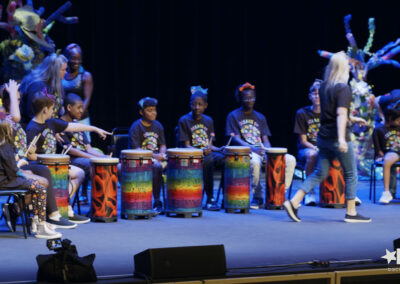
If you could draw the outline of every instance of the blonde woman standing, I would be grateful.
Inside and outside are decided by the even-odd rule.
[[[330,163],[333,159],[337,158],[340,162],[344,172],[346,205],[347,209],[344,221],[352,223],[365,222],[371,222],[371,219],[363,216],[357,213],[355,203],[357,184],[357,167],[348,125],[349,120],[354,123],[366,123],[362,118],[349,117],[349,110],[352,97],[350,88],[348,85],[350,67],[348,59],[345,53],[341,51],[332,56],[329,63],[326,68],[324,76],[324,81],[321,85],[319,93],[321,105],[321,126],[317,138],[317,144],[319,151],[317,164],[314,171],[303,183],[292,199],[285,201],[284,206],[287,213],[292,220],[297,222],[301,221],[297,213],[299,205],[305,195],[309,192],[327,176],[329,171]]]

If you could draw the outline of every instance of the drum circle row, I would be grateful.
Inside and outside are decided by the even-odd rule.
[[[117,207],[118,179],[121,185],[121,217],[127,219],[134,219],[139,216],[151,218],[153,212],[152,201],[153,162],[152,158],[153,152],[146,150],[122,150],[120,158],[91,158],[92,182],[90,216],[92,221],[111,222],[117,221]],[[166,173],[167,179],[166,216],[177,215],[191,216],[195,214],[201,217],[202,211],[203,187],[203,171],[202,167],[203,151],[199,149],[185,148],[173,148],[167,150],[168,163]],[[229,146],[224,149],[225,160],[224,173],[224,208],[227,213],[239,212],[247,213],[250,205],[250,157],[251,151],[249,147],[237,146]],[[266,166],[266,208],[281,208],[285,198],[285,160],[286,148],[265,148],[268,155]],[[58,208],[61,215],[67,218],[69,199],[68,187],[69,183],[69,155],[44,154],[38,156],[39,163],[46,165],[50,170]],[[331,169],[340,179],[340,164],[335,163]],[[341,179],[340,189],[344,192],[344,183]],[[120,162],[120,173],[118,178],[118,166]],[[336,195],[328,193],[322,196]],[[330,189],[329,184],[325,187]]]

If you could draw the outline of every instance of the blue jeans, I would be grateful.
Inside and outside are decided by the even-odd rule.
[[[301,188],[305,193],[309,192],[324,179],[327,177],[331,161],[336,158],[339,160],[344,173],[345,187],[345,196],[346,200],[351,199],[355,199],[357,187],[357,169],[353,146],[352,142],[348,142],[348,151],[345,153],[339,151],[337,139],[324,139],[318,138],[317,143],[319,149],[318,160],[314,172],[306,178],[301,187]]]

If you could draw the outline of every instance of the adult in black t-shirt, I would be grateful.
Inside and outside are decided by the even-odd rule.
[[[153,151],[153,162],[152,166],[153,174],[153,182],[152,180],[154,202],[153,206],[155,214],[159,214],[163,213],[163,205],[160,199],[160,195],[162,183],[162,174],[167,165],[166,158],[166,144],[165,140],[164,129],[160,122],[156,121],[157,115],[157,104],[158,102],[155,98],[145,97],[138,102],[139,112],[142,118],[135,121],[131,126],[129,130],[129,136],[128,149],[143,149]]]
[[[343,51],[332,55],[324,75],[324,81],[320,87],[321,115],[321,126],[318,134],[317,143],[319,150],[319,155],[316,167],[314,171],[304,182],[291,200],[285,201],[284,206],[290,218],[297,222],[301,222],[297,214],[298,207],[305,194],[309,192],[327,176],[329,171],[330,163],[333,159],[338,158],[342,167],[344,172],[345,188],[345,194],[347,209],[344,222],[370,222],[372,219],[357,214],[355,202],[357,186],[357,167],[352,143],[350,139],[348,124],[350,104],[352,99],[351,91],[348,85],[350,66],[346,55]],[[353,122],[366,124],[365,120],[358,118],[352,118]]]
[[[320,113],[321,111],[320,106],[319,91],[321,80],[316,79],[314,82],[309,91],[309,99],[313,102],[311,106],[304,107],[298,110],[296,114],[295,120],[294,133],[298,134],[298,159],[303,165],[307,176],[311,174],[314,170],[318,155],[318,148],[316,145],[318,132],[320,125]],[[313,190],[305,196],[305,205],[316,205],[316,199],[314,190]]]
[[[221,153],[222,149],[212,145],[212,141],[215,139],[214,126],[212,118],[204,114],[204,112],[208,106],[207,99],[207,89],[204,89],[199,86],[191,87],[192,96],[191,96],[190,103],[192,111],[180,118],[178,124],[179,140],[185,147],[202,149],[204,155],[202,164],[203,168],[203,187],[207,196],[206,209],[213,211],[220,210],[213,196],[213,186],[214,182],[213,177],[214,166],[224,167],[224,157]]]

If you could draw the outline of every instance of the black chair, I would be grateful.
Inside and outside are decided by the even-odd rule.
[[[7,203],[9,203],[12,197],[14,198],[14,202],[18,202],[18,204],[20,200],[22,204],[22,212],[21,221],[23,229],[25,239],[27,239],[27,233],[31,234],[30,226],[29,211],[27,206],[25,200],[26,195],[29,194],[29,190],[25,189],[6,190],[0,189],[0,196],[8,196],[8,200]]]
[[[113,154],[112,156],[115,157],[119,158],[121,151],[125,149],[128,149],[129,137],[129,128],[127,127],[117,127],[113,129],[113,131],[112,144],[110,150]]]
[[[372,191],[373,193],[373,203],[376,203],[376,168],[381,167],[383,168],[383,161],[375,161],[375,162],[371,164],[370,179],[370,185],[369,200],[371,200],[372,196]],[[400,162],[396,162],[396,163],[392,165],[392,167],[399,168],[400,166]]]

